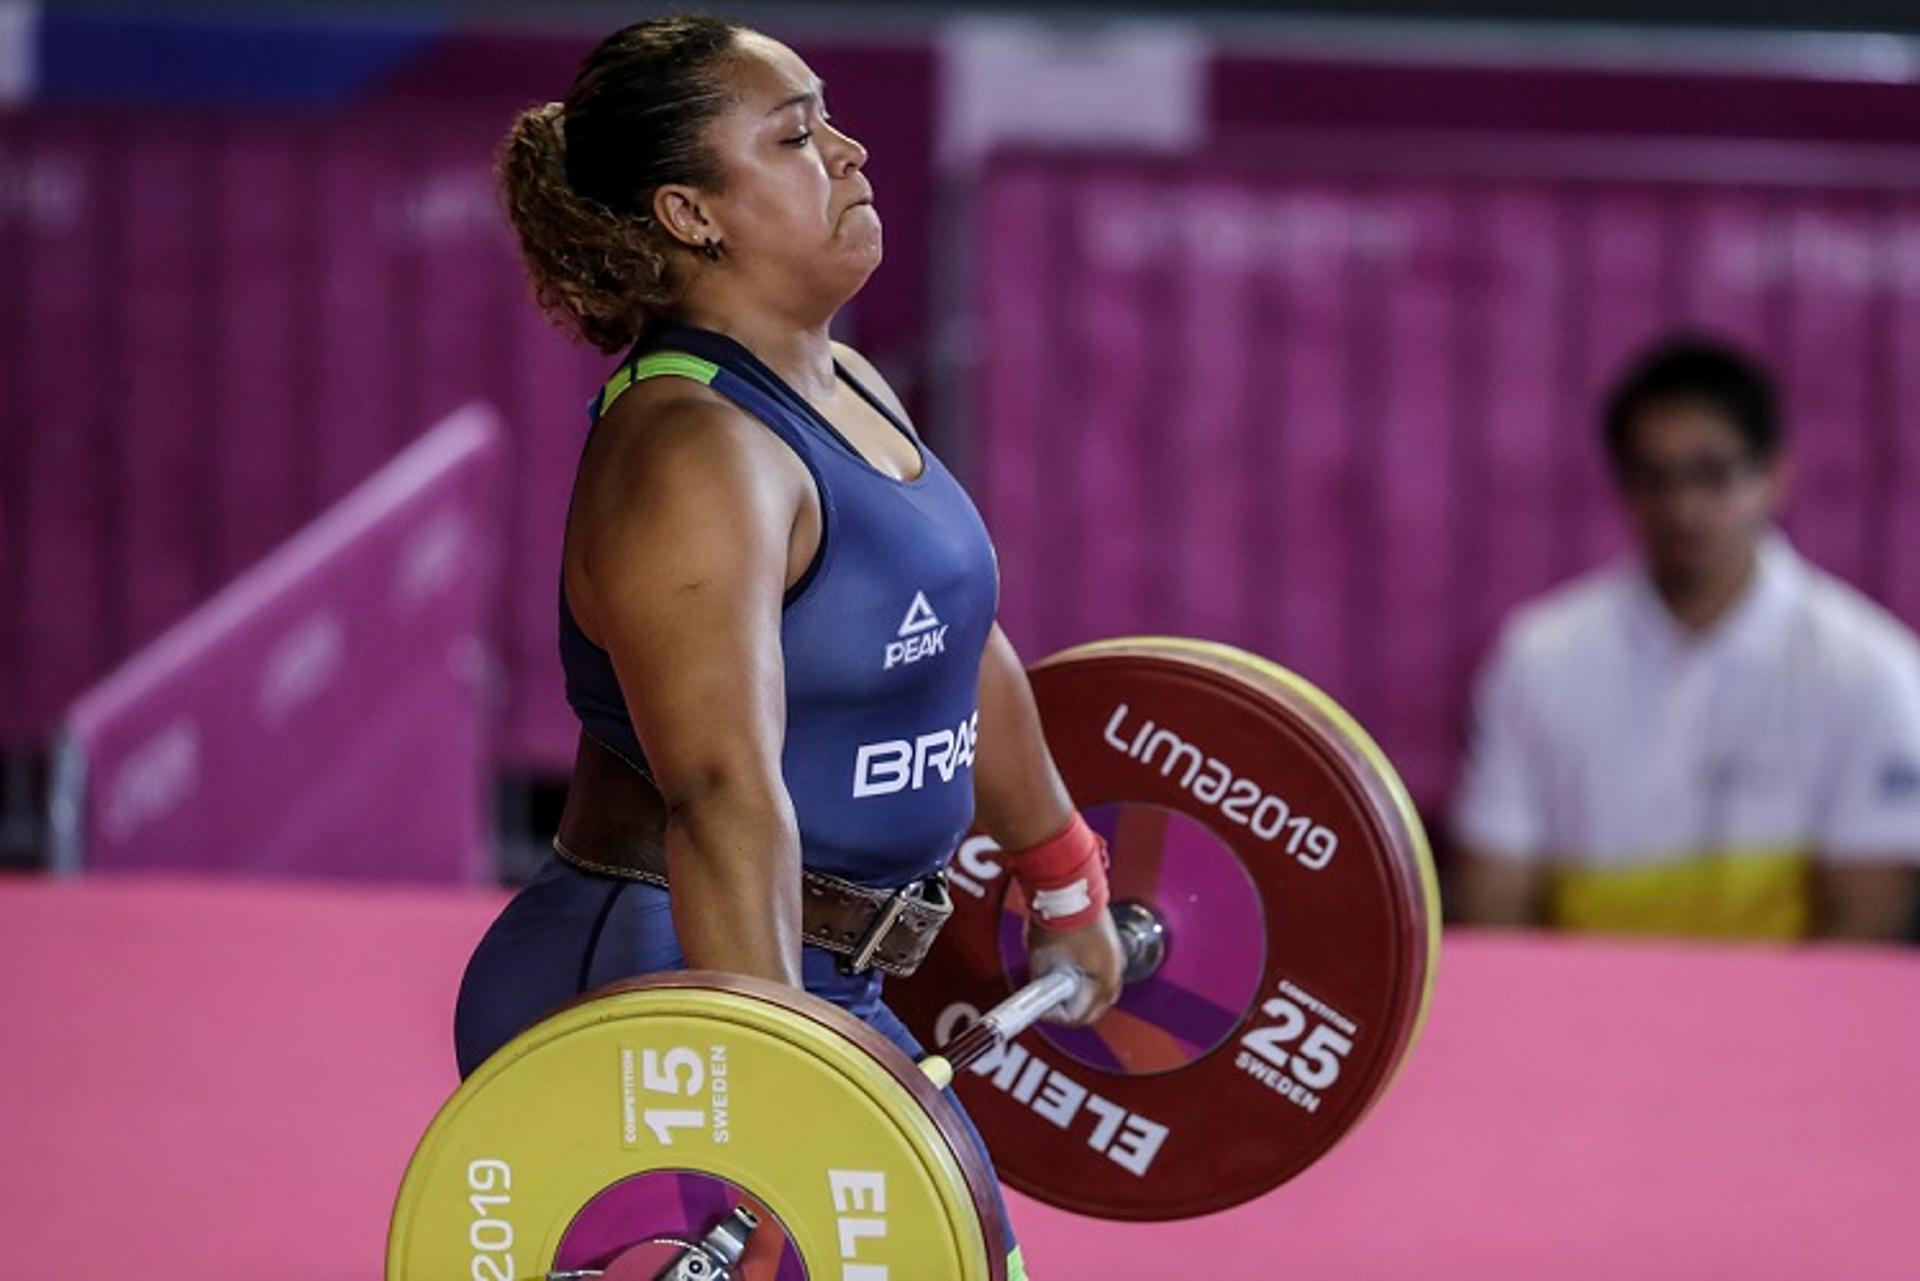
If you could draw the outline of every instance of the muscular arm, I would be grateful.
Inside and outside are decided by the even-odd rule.
[[[1543,923],[1544,874],[1538,861],[1503,858],[1469,848],[1460,848],[1451,901],[1462,923],[1514,927],[1536,926]]]
[[[1912,927],[1915,897],[1915,872],[1910,860],[1890,858],[1883,860],[1819,864],[1815,873],[1815,935],[1838,940],[1899,940],[1907,937]]]
[[[780,616],[793,528],[804,490],[772,437],[720,402],[691,396],[646,407],[644,418],[602,424],[603,446],[577,496],[569,556],[569,598],[611,656],[628,708],[667,809],[665,840],[675,928],[689,965],[800,983],[800,852],[795,818],[779,765],[785,729]]]
[[[976,815],[979,826],[1005,849],[1025,849],[1044,842],[1064,829],[1072,815],[1072,803],[1047,746],[1025,669],[997,623],[992,630],[981,661],[979,734],[974,775]]]
[[[992,629],[981,661],[979,731],[974,776],[977,825],[1006,850],[1026,850],[1063,832],[1073,815],[1073,804],[1050,753],[1025,669],[997,623]],[[1120,997],[1125,960],[1112,918],[1102,912],[1091,924],[1065,931],[1042,928],[1036,917],[1028,931],[1029,960],[1036,975],[1061,965],[1078,968],[1092,980],[1079,997],[1049,1016],[1062,1022],[1081,1026],[1100,1017]]]

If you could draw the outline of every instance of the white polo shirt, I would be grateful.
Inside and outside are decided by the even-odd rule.
[[[1803,935],[1811,921],[1811,860],[1920,859],[1920,645],[1902,624],[1849,586],[1806,562],[1777,534],[1764,543],[1753,582],[1731,611],[1702,636],[1688,633],[1671,617],[1637,562],[1586,576],[1524,607],[1508,623],[1478,688],[1472,744],[1454,815],[1457,838],[1487,855],[1548,862],[1551,916],[1574,928],[1771,936]]]

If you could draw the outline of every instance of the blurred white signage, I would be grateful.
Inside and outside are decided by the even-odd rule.
[[[961,19],[942,32],[941,158],[954,168],[973,164],[990,148],[1009,143],[1089,144],[1175,150],[1191,147],[1203,139],[1208,44],[1198,33],[1175,25],[1130,23],[1099,27],[1057,27],[1015,19]]]
[[[0,0],[0,103],[19,102],[31,96],[36,82],[39,8],[38,0]]]

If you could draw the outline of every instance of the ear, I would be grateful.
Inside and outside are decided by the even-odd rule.
[[[699,252],[705,244],[720,242],[723,238],[721,229],[712,217],[701,192],[692,186],[669,184],[656,189],[652,204],[654,218],[670,237],[688,249]]]

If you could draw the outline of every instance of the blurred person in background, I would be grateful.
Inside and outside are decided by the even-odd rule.
[[[1774,525],[1788,480],[1776,396],[1767,374],[1739,352],[1710,341],[1679,338],[1644,355],[1613,390],[1604,418],[1605,448],[1640,550],[1637,559],[1578,579],[1521,608],[1505,627],[1477,688],[1470,750],[1453,817],[1460,854],[1455,905],[1468,922],[1594,930],[1771,938],[1899,938],[1910,930],[1920,838],[1920,645],[1893,616],[1799,555]]]

